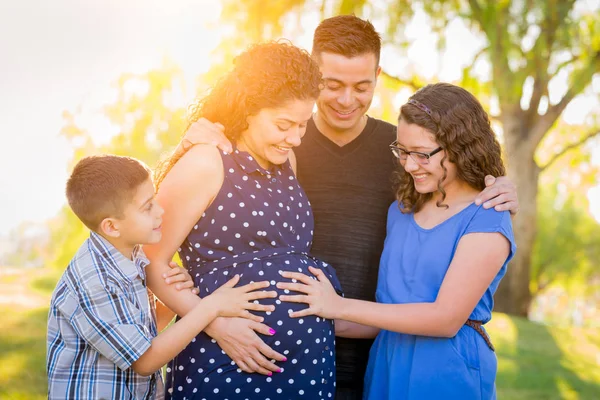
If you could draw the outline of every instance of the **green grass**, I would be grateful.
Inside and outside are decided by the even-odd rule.
[[[600,332],[596,329],[585,329],[549,327],[502,314],[495,314],[488,330],[496,347],[499,361],[497,381],[498,399],[520,400],[589,399],[600,399]],[[45,353],[45,341],[47,310],[43,305],[47,302],[60,273],[44,271],[28,271],[32,279],[3,276],[0,284],[23,285],[26,292],[39,297],[42,301],[42,306],[34,307],[7,306],[0,303],[0,312],[2,324],[0,331],[0,400],[34,400],[46,398]]]

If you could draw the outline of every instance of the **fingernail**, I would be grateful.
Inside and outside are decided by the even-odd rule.
[[[269,331],[270,334],[272,335],[276,333],[276,331],[274,329],[270,328]]]
[[[283,372],[283,369],[280,368],[277,372],[279,373]]]
[[[270,372],[269,371],[268,376],[272,376],[272,372]]]
[[[481,204],[481,200],[480,199],[476,199],[475,202],[476,205],[480,205]]]
[[[287,361],[287,357],[283,357],[283,361]]]

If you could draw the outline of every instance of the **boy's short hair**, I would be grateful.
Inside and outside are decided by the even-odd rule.
[[[96,231],[102,220],[108,217],[123,218],[123,213],[126,206],[133,198],[138,187],[151,177],[151,171],[143,162],[130,157],[111,155],[98,155],[83,158],[75,166],[67,182],[66,189],[66,197],[71,208],[78,218],[92,231]]]
[[[375,54],[377,63],[379,64],[381,48],[381,38],[370,21],[361,19],[353,15],[340,15],[323,20],[316,29],[314,34],[312,52],[313,57],[317,57],[324,52],[338,54],[350,58],[370,53]]]

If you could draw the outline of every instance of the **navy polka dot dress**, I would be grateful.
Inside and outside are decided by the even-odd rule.
[[[313,231],[313,218],[310,205],[288,162],[264,170],[248,153],[235,150],[232,154],[222,153],[225,176],[221,190],[189,234],[179,250],[179,255],[198,286],[202,297],[209,294],[236,274],[241,274],[240,285],[256,281],[269,280],[272,289],[284,294],[274,285],[279,281],[287,281],[278,272],[285,270],[298,271],[310,275],[308,265],[323,269],[337,291],[342,289],[332,267],[309,256]],[[166,399],[332,399],[335,394],[335,350],[333,321],[313,316],[301,318],[289,318],[288,313],[306,308],[306,304],[284,303],[277,299],[265,299],[261,303],[275,305],[275,312],[258,313],[266,318],[263,322],[277,331],[273,336],[258,335],[270,346],[287,357],[287,361],[279,363],[284,371],[270,376],[242,372],[210,337],[201,332],[167,367]]]

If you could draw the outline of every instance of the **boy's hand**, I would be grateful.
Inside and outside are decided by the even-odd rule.
[[[171,261],[169,264],[170,270],[167,272],[163,273],[163,278],[167,284],[175,284],[175,288],[178,290],[189,289],[191,288],[192,293],[197,295],[199,292],[199,288],[194,287],[194,283],[191,277],[186,269],[181,267],[175,262]]]
[[[519,206],[516,186],[509,178],[504,176],[496,178],[488,174],[485,178],[485,182],[486,188],[479,194],[475,200],[475,204],[479,205],[483,203],[485,209],[494,207],[496,211],[510,211],[511,215],[515,215],[518,212]]]
[[[269,291],[259,290],[270,286],[270,281],[255,282],[236,288],[235,285],[239,282],[240,276],[236,275],[211,294],[203,299],[208,300],[214,305],[217,312],[217,316],[224,317],[242,317],[250,319],[257,322],[261,322],[265,319],[249,312],[249,310],[258,311],[273,311],[275,307],[272,305],[261,305],[256,300],[268,298],[275,298],[277,295],[276,291]]]
[[[309,270],[317,279],[308,276],[302,273],[285,271],[281,272],[282,276],[293,280],[293,282],[278,282],[276,288],[305,293],[301,295],[282,295],[278,297],[282,301],[298,303],[306,303],[309,307],[302,310],[290,313],[289,317],[296,318],[311,315],[317,315],[326,318],[333,319],[337,318],[335,313],[340,308],[338,304],[341,298],[335,291],[329,280],[322,270],[310,266]]]
[[[219,123],[213,123],[204,118],[200,118],[199,120],[191,124],[181,141],[177,146],[176,153],[181,153],[187,150],[191,146],[198,144],[205,144],[217,146],[221,150],[228,153],[232,153],[232,147],[231,143],[224,133],[224,127]]]

